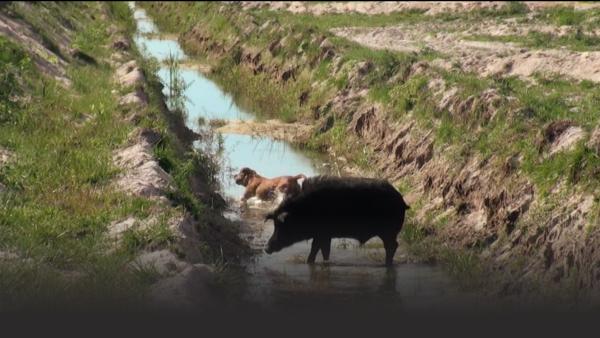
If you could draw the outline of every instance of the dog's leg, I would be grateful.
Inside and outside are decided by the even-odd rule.
[[[252,189],[252,187],[247,187],[245,191],[243,196],[242,196],[241,200],[243,203],[247,203],[246,202],[249,198],[253,197],[255,193],[255,189]]]

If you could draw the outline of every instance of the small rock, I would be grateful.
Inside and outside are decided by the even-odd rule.
[[[138,88],[135,92],[130,93],[124,96],[119,99],[119,104],[122,105],[136,105],[140,106],[145,107],[148,105],[148,100],[149,100],[146,94],[142,88]]]
[[[259,33],[261,33],[270,26],[272,22],[271,20],[268,20],[262,24],[259,28]]]
[[[119,67],[116,71],[116,76],[119,78],[124,76],[132,71],[137,68],[138,68],[137,62],[135,60],[131,60],[131,61],[125,63]]]
[[[112,47],[113,49],[122,50],[126,50],[130,49],[131,45],[128,39],[122,37],[113,42]]]
[[[579,141],[585,137],[585,133],[583,129],[575,126],[572,126],[568,128],[560,135],[556,141],[551,144],[549,154],[551,155],[561,151],[570,149]]]
[[[160,199],[171,185],[173,179],[160,166],[154,157],[152,149],[154,137],[148,137],[149,132],[135,131],[140,137],[133,136],[135,143],[123,149],[117,150],[113,156],[113,160],[116,166],[124,170],[115,183],[121,189],[134,195],[148,197],[156,197]]]
[[[0,147],[0,167],[4,165],[10,161],[13,157],[14,156],[13,153],[7,150]]]
[[[0,251],[0,261],[21,259],[20,258],[20,256],[12,252],[4,251]]]
[[[165,250],[155,251],[144,253],[137,257],[132,263],[133,266],[144,268],[154,268],[160,275],[173,275],[181,272],[190,267],[190,264],[179,259],[175,254],[168,250],[164,249]]]
[[[122,86],[127,87],[143,83],[145,82],[145,78],[143,73],[141,69],[138,68],[134,69],[134,70],[119,78],[119,82]]]
[[[122,221],[116,222],[111,223],[108,228],[108,236],[113,239],[120,240],[126,231],[134,228],[138,224],[138,220],[132,217],[130,217]]]
[[[322,50],[332,49],[334,46],[327,38],[323,40],[320,45],[319,48]]]

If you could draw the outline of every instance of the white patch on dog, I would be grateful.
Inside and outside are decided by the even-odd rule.
[[[264,201],[259,198],[255,196],[249,198],[246,202],[246,206],[253,209],[268,210],[273,210],[282,203],[286,196],[283,192],[276,192],[276,195],[274,199],[269,201]]]
[[[278,206],[284,200],[286,195],[283,193],[278,191],[274,200],[275,207],[276,206]]]

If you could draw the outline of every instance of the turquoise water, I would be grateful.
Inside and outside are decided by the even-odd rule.
[[[145,11],[136,9],[134,2],[128,2],[129,6],[134,12],[134,18],[136,22],[137,30],[137,34],[142,34],[157,33],[158,30],[150,18],[148,18]]]
[[[208,120],[215,119],[221,119],[230,120],[234,119],[243,120],[250,120],[254,119],[253,115],[246,112],[237,107],[231,96],[222,91],[215,83],[203,76],[197,70],[187,69],[180,69],[183,80],[190,85],[186,92],[187,99],[186,108],[188,113],[187,126],[196,131],[198,127],[197,121],[200,116]],[[159,77],[166,83],[169,78],[169,71],[165,68],[161,68],[158,73]],[[167,90],[165,87],[165,94]]]
[[[183,51],[180,47],[177,41],[164,39],[150,38],[142,36],[138,36],[135,41],[139,46],[144,46],[140,49],[144,55],[149,57],[153,57],[162,62],[168,59],[170,55],[173,55],[175,58],[180,60],[185,59],[185,55]]]

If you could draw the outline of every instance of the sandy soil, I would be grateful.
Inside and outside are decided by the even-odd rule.
[[[331,30],[334,34],[354,41],[374,49],[387,49],[399,51],[417,51],[426,47],[448,56],[450,62],[442,63],[449,67],[453,64],[458,65],[461,69],[478,73],[484,76],[497,75],[506,76],[515,75],[524,78],[531,78],[535,73],[555,74],[581,80],[600,82],[600,52],[578,52],[560,49],[534,50],[519,47],[511,43],[476,41],[465,40],[462,33],[443,33],[436,31],[426,32],[423,27],[402,25],[390,27],[362,28],[338,28]]]
[[[509,35],[524,35],[534,32],[548,33],[558,37],[575,33],[575,27],[547,25],[534,22],[517,22],[512,18],[503,20],[497,19],[483,21],[475,24],[464,22],[433,22],[425,24],[361,28],[346,27],[331,29],[334,34],[354,41],[374,49],[387,49],[404,52],[416,52],[424,48],[430,48],[447,56],[433,63],[449,69],[454,66],[466,71],[478,73],[483,76],[518,76],[525,79],[530,79],[537,73],[558,75],[580,80],[600,81],[600,51],[579,52],[562,49],[530,50],[511,43],[484,41],[474,41],[468,38],[474,35],[504,36]],[[408,1],[393,2],[389,1],[371,2],[333,2],[316,4],[305,2],[242,2],[245,8],[268,8],[274,10],[285,10],[295,13],[310,13],[316,15],[327,13],[344,13],[383,14],[410,9],[425,9],[427,14],[464,11],[485,8],[491,9],[503,7],[507,3],[501,1],[479,2],[467,2],[453,1],[440,3]],[[524,2],[534,11],[556,5],[571,6],[580,10],[600,7],[600,3],[556,2]],[[600,34],[600,30],[584,32],[588,34]],[[529,16],[536,16],[532,11]]]
[[[279,140],[283,140],[291,142],[297,142],[308,137],[312,129],[311,125],[305,125],[298,123],[285,123],[278,120],[268,120],[263,122],[251,121],[231,120],[226,124],[217,128],[217,131],[224,133],[250,135],[261,137],[267,136]]]
[[[285,10],[295,13],[308,13],[316,15],[338,13],[358,13],[370,15],[381,14],[389,14],[389,13],[415,9],[420,10],[424,10],[426,15],[434,15],[443,13],[469,11],[479,9],[497,9],[503,7],[508,2],[502,1],[449,1],[445,2],[423,1],[387,1],[367,2],[363,1],[349,2],[334,2],[313,4],[308,2],[296,1],[287,2],[275,1],[255,2],[247,1],[243,1],[242,4],[245,9],[258,8],[267,8],[273,10]],[[536,10],[554,6],[573,6],[579,10],[598,8],[600,4],[591,3],[555,2],[537,2],[531,1],[526,3],[531,10]]]

